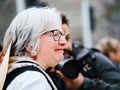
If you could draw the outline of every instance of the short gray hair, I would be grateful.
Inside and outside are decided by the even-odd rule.
[[[29,47],[32,47],[35,51],[38,47],[39,49],[40,39],[39,41],[40,35],[41,35],[46,32],[49,31],[49,27],[50,25],[53,21],[53,20],[58,22],[61,27],[61,23],[60,12],[59,12],[54,8],[47,8],[49,7],[39,8],[33,7],[28,9],[27,9],[19,13],[14,19],[7,30],[4,38],[3,45],[3,49],[7,49],[9,44],[11,40],[13,41],[12,46],[12,52],[11,50],[12,55],[10,56],[18,55],[22,55],[26,52],[25,47],[31,48]]]

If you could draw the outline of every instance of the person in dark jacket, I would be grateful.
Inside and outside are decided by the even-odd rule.
[[[113,37],[105,37],[103,38],[97,43],[96,48],[100,50],[101,54],[102,53],[110,59],[116,66],[120,71],[120,41],[117,39]]]
[[[72,45],[74,46],[71,48],[72,43],[68,41],[69,45],[66,44],[65,53],[68,52],[70,53],[66,54],[63,55],[66,55],[68,58],[71,57],[71,53],[72,53],[74,58],[73,59],[78,62],[78,65],[81,65],[81,70],[79,72],[78,76],[76,78],[72,78],[72,79],[66,76],[62,70],[58,70],[56,71],[64,81],[65,82],[67,86],[72,88],[72,90],[120,90],[120,73],[112,62],[106,57],[98,51],[93,49],[89,49],[85,47],[78,42]],[[66,36],[67,36],[67,32],[69,34],[68,36],[70,37],[70,32],[69,28],[68,23],[66,23],[67,31],[66,29],[62,27],[64,31]],[[68,66],[69,70],[72,70],[75,66],[73,65],[69,67]],[[89,54],[92,55],[90,58]],[[71,38],[70,38],[67,39],[71,40]],[[66,18],[65,16],[64,19]],[[92,52],[91,54],[89,53]]]

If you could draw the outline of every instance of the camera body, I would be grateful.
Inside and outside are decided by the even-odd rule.
[[[94,78],[96,76],[95,71],[95,67],[94,63],[95,59],[95,54],[93,54],[97,51],[93,49],[87,49],[89,48],[82,47],[77,43],[77,46],[73,46],[75,47],[74,48],[73,52],[70,58],[65,58],[63,61],[56,65],[55,69],[61,70],[64,75],[69,78],[73,79],[77,77],[78,77],[79,73],[82,73],[82,75],[90,78]],[[75,45],[76,43],[74,44]]]

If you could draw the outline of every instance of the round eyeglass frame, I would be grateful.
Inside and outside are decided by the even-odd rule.
[[[52,38],[53,36],[54,41],[59,41],[62,35],[65,39],[65,35],[64,32],[59,31],[61,30],[55,29],[53,30],[51,30],[44,33],[44,34],[51,33],[52,33]]]

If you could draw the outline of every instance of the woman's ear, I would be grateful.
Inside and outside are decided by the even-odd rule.
[[[32,46],[31,48],[26,48],[26,50],[30,53],[31,57],[35,60],[37,59],[37,51],[33,50]]]

